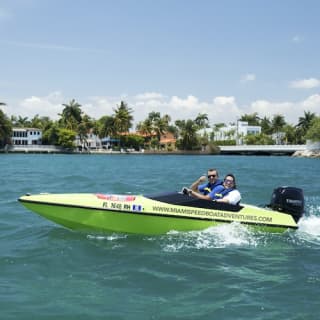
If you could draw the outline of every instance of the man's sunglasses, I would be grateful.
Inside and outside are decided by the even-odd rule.
[[[214,178],[217,176],[213,174],[211,175],[206,176],[209,178],[207,179]]]

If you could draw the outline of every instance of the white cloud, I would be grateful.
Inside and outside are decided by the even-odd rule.
[[[146,93],[139,94],[134,97],[137,100],[159,100],[165,97],[165,96],[160,93],[154,92],[144,92]]]
[[[57,91],[49,94],[49,95],[41,97],[42,96],[34,96],[28,97],[22,100],[15,103],[8,102],[6,108],[6,113],[11,116],[12,115],[18,116],[19,115],[26,117],[33,118],[37,113],[40,116],[48,116],[53,119],[58,119],[58,113],[61,113],[62,109],[62,103],[66,103],[65,102],[64,98],[61,92]]]
[[[262,117],[266,116],[270,118],[271,118],[276,114],[281,114],[285,115],[286,120],[289,120],[289,116],[291,119],[294,114],[294,110],[295,104],[291,102],[273,102],[265,100],[258,100],[251,103],[249,113],[252,113],[257,112],[260,117]]]
[[[248,73],[248,74],[243,75],[241,79],[241,82],[244,83],[252,81],[255,81],[256,79],[256,75],[252,73]]]
[[[310,96],[305,100],[301,103],[304,109],[304,110],[313,112],[318,113],[319,116],[320,110],[320,94],[316,94]]]
[[[215,97],[213,100],[214,104],[218,106],[221,105],[221,106],[228,105],[235,105],[235,98],[232,96],[228,97],[222,96],[218,96],[220,97]]]
[[[249,113],[257,112],[260,117],[266,116],[271,119],[275,114],[279,114],[284,115],[286,122],[293,124],[297,124],[299,117],[303,116],[304,111],[308,111],[316,113],[318,115],[320,115],[320,94],[316,94],[308,97],[304,100],[296,102],[273,102],[265,100],[259,100],[252,102],[248,110]]]
[[[289,86],[292,88],[303,89],[310,89],[318,87],[320,87],[320,80],[315,78],[310,78],[308,79],[296,80],[291,82]]]

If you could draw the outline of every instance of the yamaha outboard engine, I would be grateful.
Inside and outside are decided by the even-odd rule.
[[[274,210],[281,212],[287,213],[292,215],[292,216],[296,222],[301,218],[304,212],[304,199],[303,190],[299,188],[283,186],[284,187],[279,187],[274,190],[271,198],[271,202],[269,206]]]

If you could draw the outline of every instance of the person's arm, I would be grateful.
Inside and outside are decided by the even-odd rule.
[[[223,198],[214,200],[217,202],[225,203],[229,203],[229,199],[226,197]]]
[[[192,184],[190,187],[191,190],[195,192],[199,191],[198,190],[199,185],[202,184],[206,181],[206,177],[204,176],[202,176],[194,182]]]
[[[195,198],[207,200],[212,200],[212,198],[208,195],[210,194],[204,195],[198,192],[191,189],[189,191],[189,195]]]
[[[224,197],[222,199],[218,199],[215,201],[219,202],[228,203],[234,205],[235,205],[240,202],[241,198],[241,196],[240,192],[236,189],[229,193]]]

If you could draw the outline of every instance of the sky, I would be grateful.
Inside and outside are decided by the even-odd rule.
[[[296,124],[306,110],[320,115],[320,24],[319,20],[320,0],[303,0],[255,0],[113,0],[0,0],[0,102],[7,103],[1,109],[9,116],[14,115],[32,118],[36,115],[57,119],[65,104],[75,98],[85,113],[96,119],[114,113],[114,109],[124,100],[133,111],[134,125],[145,119],[152,110],[170,115],[172,120],[195,119],[198,114],[207,113],[211,125],[218,123],[233,123],[243,115],[257,112],[259,117],[271,117],[281,113],[289,124]]]

